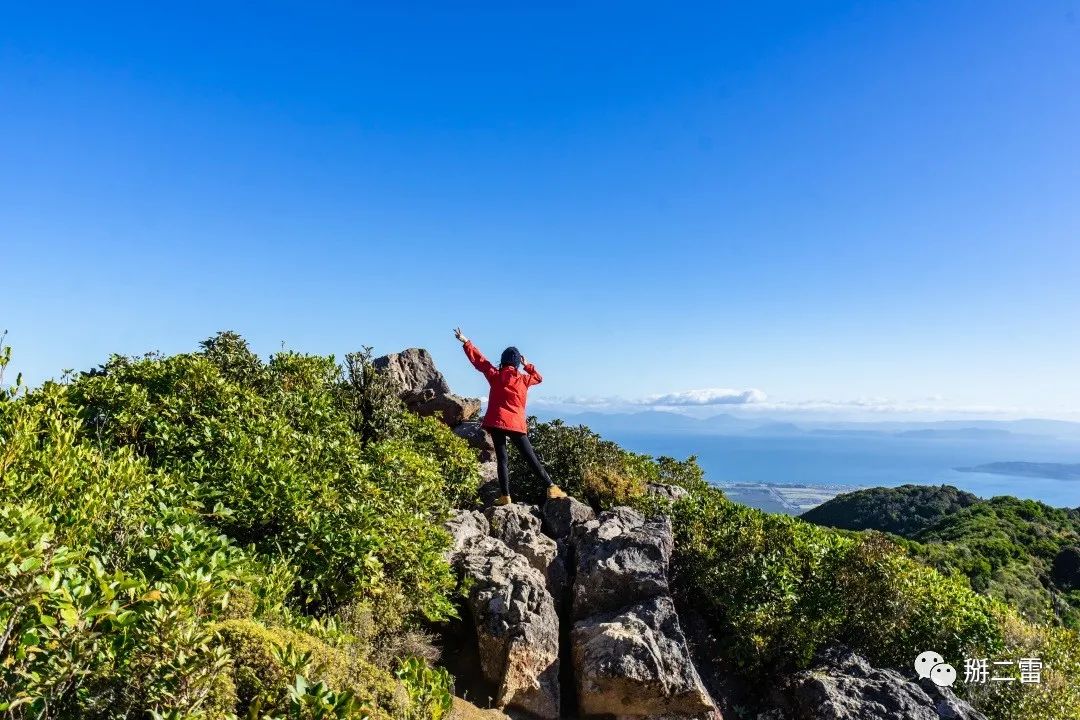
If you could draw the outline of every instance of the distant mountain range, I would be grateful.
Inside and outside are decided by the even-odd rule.
[[[571,425],[583,424],[601,434],[620,433],[661,434],[707,434],[764,436],[819,435],[846,436],[888,436],[918,439],[985,439],[1015,435],[1035,435],[1080,440],[1080,423],[1041,419],[903,422],[899,421],[863,422],[842,421],[838,422],[819,421],[795,422],[742,417],[729,414],[720,414],[705,418],[698,418],[675,412],[649,411],[630,413],[589,412],[571,415],[541,411],[536,414],[543,420],[559,418]]]
[[[979,465],[972,467],[961,467],[955,469],[962,472],[986,473],[1014,476],[1045,478],[1063,480],[1080,480],[1080,464],[1009,461],[1007,462],[996,462]]]

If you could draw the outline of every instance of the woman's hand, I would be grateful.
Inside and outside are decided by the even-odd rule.
[[[521,362],[523,367],[529,365],[528,361],[524,355],[521,355]]]
[[[468,338],[463,335],[460,328],[455,328],[454,333],[457,340],[464,344],[468,342]]]

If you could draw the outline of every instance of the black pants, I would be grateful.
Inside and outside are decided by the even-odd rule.
[[[536,455],[527,435],[523,433],[503,430],[495,428],[487,428],[493,440],[496,455],[498,476],[502,494],[509,495],[509,474],[506,442],[509,437],[535,473],[548,487],[553,484],[546,470]]]

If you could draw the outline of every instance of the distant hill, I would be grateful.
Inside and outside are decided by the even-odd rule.
[[[1064,421],[1033,419],[1011,420],[889,421],[844,421],[807,417],[794,417],[789,414],[739,414],[723,413],[707,417],[696,417],[679,412],[656,409],[645,409],[635,412],[600,412],[566,413],[549,409],[536,412],[541,420],[561,419],[569,425],[585,425],[603,434],[607,432],[653,434],[676,433],[730,435],[792,435],[889,436],[919,439],[983,439],[1013,435],[1034,435],[1064,439],[1080,440],[1080,423]]]
[[[902,431],[895,434],[899,437],[905,437],[927,439],[976,439],[1011,436],[1013,433],[1007,430],[994,428],[964,427],[957,428],[939,429],[932,428]]]
[[[988,473],[1015,476],[1045,478],[1063,480],[1080,480],[1080,464],[1049,463],[1009,461],[1010,462],[994,462],[971,467],[956,468],[956,470],[963,472]]]
[[[801,518],[816,524],[851,530],[874,529],[909,537],[939,521],[942,517],[979,502],[979,497],[949,486],[904,485],[893,488],[875,488],[842,494],[804,513]]]

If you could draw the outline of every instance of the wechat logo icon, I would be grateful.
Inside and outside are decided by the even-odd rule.
[[[940,687],[951,687],[956,678],[956,671],[953,666],[945,662],[941,655],[932,651],[927,651],[918,655],[914,663],[914,667],[920,679],[928,678],[936,685]]]

